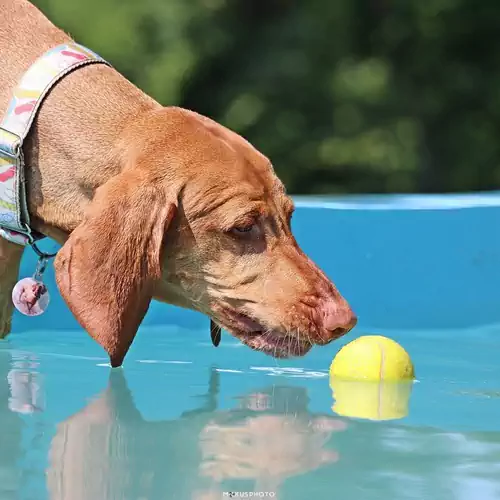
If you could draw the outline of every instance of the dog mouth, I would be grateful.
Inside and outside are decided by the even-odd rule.
[[[244,344],[254,350],[259,351],[276,358],[282,358],[299,357],[304,355],[314,346],[311,342],[301,338],[296,334],[279,330],[269,329],[257,321],[244,314],[228,309],[224,309],[219,316],[223,316],[223,318],[218,318],[217,322],[220,326],[211,325],[211,335],[213,344],[217,346],[220,340],[220,328],[222,327],[238,339]]]

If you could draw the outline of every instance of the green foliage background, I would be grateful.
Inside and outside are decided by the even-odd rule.
[[[34,1],[51,19],[79,41],[100,53],[128,78],[165,105],[179,105],[204,113],[242,134],[273,160],[276,169],[291,193],[434,192],[496,189],[500,182],[500,2],[496,0],[43,0]]]

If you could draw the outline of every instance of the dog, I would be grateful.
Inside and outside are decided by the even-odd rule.
[[[201,312],[249,347],[277,357],[304,356],[314,344],[324,345],[352,330],[357,319],[349,304],[326,275],[305,255],[292,235],[290,223],[294,206],[268,159],[241,136],[210,119],[187,109],[163,106],[137,88],[116,70],[101,63],[76,69],[60,80],[45,99],[24,145],[28,206],[32,228],[62,245],[54,263],[59,292],[80,324],[106,351],[114,368],[121,365],[152,299]],[[0,110],[5,110],[17,82],[35,60],[52,47],[73,40],[27,0],[0,0],[2,19],[0,27]],[[0,296],[1,336],[6,336],[11,328],[11,291],[17,279],[23,248],[6,240],[0,240]]]

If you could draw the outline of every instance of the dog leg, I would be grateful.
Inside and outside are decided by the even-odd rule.
[[[20,264],[24,249],[21,245],[14,244],[0,237],[0,339],[5,337],[10,333],[13,310],[12,297],[11,299],[12,290],[18,280]]]

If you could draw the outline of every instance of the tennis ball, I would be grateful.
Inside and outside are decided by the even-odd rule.
[[[414,378],[414,368],[409,355],[397,342],[382,336],[363,336],[344,346],[335,357],[330,367],[330,376],[346,380],[383,381],[397,381],[410,380]]]

